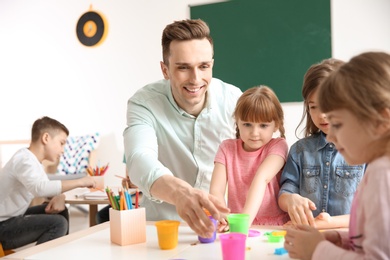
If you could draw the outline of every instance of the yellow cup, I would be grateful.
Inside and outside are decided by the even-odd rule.
[[[164,250],[171,249],[175,248],[177,246],[178,242],[178,228],[180,224],[180,221],[170,220],[162,220],[156,222],[155,225],[157,228],[159,247]]]

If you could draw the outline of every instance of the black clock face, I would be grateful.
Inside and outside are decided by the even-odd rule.
[[[101,15],[96,12],[92,11],[88,11],[81,16],[78,21],[76,28],[76,33],[79,40],[83,45],[88,46],[94,46],[100,43],[104,40],[105,30],[107,30],[106,25]]]

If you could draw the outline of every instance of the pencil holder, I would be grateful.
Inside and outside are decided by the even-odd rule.
[[[95,181],[96,184],[95,189],[100,189],[98,190],[104,189],[104,176],[92,176],[92,177]]]
[[[122,246],[146,242],[146,217],[144,208],[140,208],[128,210],[115,210],[110,208],[109,212],[110,218],[110,237],[112,242]]]

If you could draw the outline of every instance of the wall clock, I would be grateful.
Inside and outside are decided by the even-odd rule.
[[[76,27],[76,34],[80,43],[86,46],[91,47],[97,46],[101,44],[105,39],[107,35],[108,29],[108,24],[104,16],[100,13],[96,11],[92,11],[92,5],[89,11],[83,14],[78,20]]]

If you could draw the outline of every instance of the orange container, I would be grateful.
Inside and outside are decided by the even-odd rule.
[[[159,246],[162,250],[172,249],[176,247],[178,243],[178,228],[180,224],[180,221],[170,220],[162,220],[156,222],[155,225],[157,229],[158,238]]]

